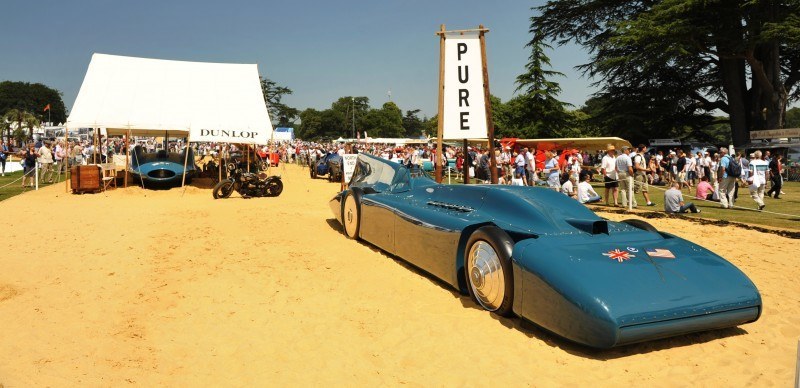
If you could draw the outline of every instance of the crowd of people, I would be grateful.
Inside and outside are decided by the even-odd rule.
[[[700,210],[683,200],[683,190],[694,193],[694,199],[719,202],[722,208],[732,208],[737,200],[739,189],[746,187],[759,210],[765,209],[764,195],[778,199],[782,193],[782,155],[758,151],[750,153],[748,158],[741,152],[730,154],[724,146],[717,152],[702,151],[691,154],[681,149],[650,151],[643,145],[633,148],[625,146],[618,151],[612,144],[596,154],[575,149],[562,151],[563,155],[551,150],[544,151],[544,160],[536,159],[536,151],[525,147],[499,146],[492,156],[486,147],[444,145],[442,157],[436,158],[436,147],[428,144],[324,143],[297,140],[272,143],[252,150],[273,165],[277,160],[305,165],[311,164],[328,154],[366,153],[409,166],[433,168],[437,159],[443,168],[459,175],[466,170],[469,177],[480,183],[488,183],[491,179],[491,156],[495,158],[499,184],[526,186],[545,186],[562,193],[582,203],[595,203],[604,200],[607,206],[637,207],[636,194],[642,193],[647,206],[656,206],[651,197],[650,186],[665,186],[664,203],[665,211],[672,213]],[[112,155],[126,152],[123,138],[102,138],[98,147],[90,141],[65,141],[60,139],[30,143],[18,153],[24,168],[23,186],[34,184],[33,169],[40,165],[40,182],[51,182],[71,165],[106,162]],[[213,143],[191,143],[198,161],[226,158],[243,150],[233,144]],[[138,145],[151,153],[165,148],[171,152],[180,152],[185,146],[182,141],[159,142],[154,138],[138,138],[130,147]],[[0,143],[0,172],[5,173],[5,164],[11,149],[4,143]],[[592,185],[596,171],[602,178],[605,189],[604,196],[599,195]]]

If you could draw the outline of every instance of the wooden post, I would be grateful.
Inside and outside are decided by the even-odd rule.
[[[468,162],[468,155],[469,157],[468,150],[468,139],[463,139],[463,146],[464,162],[462,167],[464,179],[463,183],[465,184],[469,184],[470,180],[469,173],[469,168],[471,164],[471,160],[469,164]]]
[[[483,82],[485,105],[485,111],[489,142],[490,168],[491,184],[498,184],[498,174],[496,162],[494,142],[494,130],[491,106],[489,84],[487,61],[485,42],[485,30],[482,24],[479,27],[479,38],[482,63]]]
[[[250,158],[250,144],[247,144],[247,165],[248,173],[250,173],[250,163],[251,165]]]
[[[441,24],[439,33],[440,39],[439,84],[437,131],[437,143],[436,154],[434,159],[435,167],[435,176],[437,183],[442,183],[443,176],[442,171],[441,160],[443,153],[443,126],[444,122],[443,118],[444,102],[444,77],[445,55],[445,25]]]

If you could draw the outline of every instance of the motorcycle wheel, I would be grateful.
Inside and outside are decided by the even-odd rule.
[[[213,187],[213,195],[214,199],[225,198],[229,198],[233,191],[233,183],[229,180],[224,180]]]
[[[265,190],[266,196],[271,197],[275,197],[279,196],[282,192],[283,188],[283,184],[281,180],[277,179],[272,179],[268,184]]]

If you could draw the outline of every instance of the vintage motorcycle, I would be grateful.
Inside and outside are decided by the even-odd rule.
[[[246,171],[246,163],[241,162],[237,163],[231,163],[227,164],[228,174],[228,178],[216,184],[213,190],[213,197],[216,199],[230,197],[233,191],[238,192],[243,198],[258,197],[275,197],[280,195],[283,189],[283,185],[280,176],[268,176],[265,172],[251,173]]]

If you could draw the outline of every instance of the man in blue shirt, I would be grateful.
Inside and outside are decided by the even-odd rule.
[[[734,204],[734,197],[738,176],[729,177],[727,173],[728,167],[732,160],[728,153],[728,149],[725,147],[721,147],[720,150],[721,158],[718,173],[719,191],[720,203],[722,208],[733,208]]]

